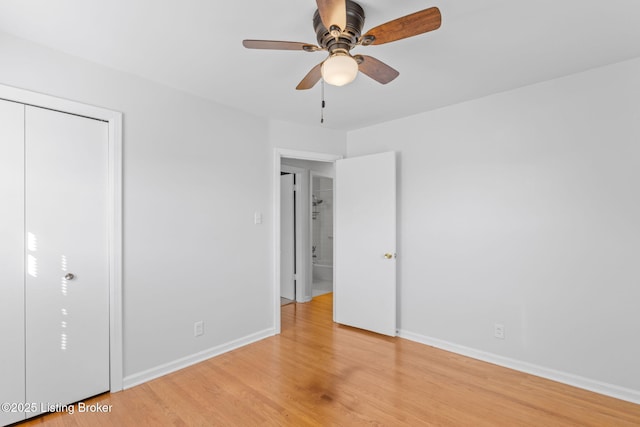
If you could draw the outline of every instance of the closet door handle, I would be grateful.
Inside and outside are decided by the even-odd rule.
[[[71,273],[67,273],[64,277],[64,279],[69,280],[73,280],[75,277],[75,275]]]

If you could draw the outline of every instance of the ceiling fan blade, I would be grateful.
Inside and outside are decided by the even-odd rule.
[[[437,7],[433,7],[397,19],[386,23],[371,29],[362,38],[364,44],[370,44],[377,45],[395,41],[424,33],[438,29],[441,24],[441,13]],[[373,41],[367,43],[367,39],[373,37]]]
[[[318,9],[322,22],[326,28],[330,30],[332,26],[338,26],[343,31],[346,27],[347,18],[346,13],[346,0],[316,0]]]
[[[358,55],[354,57],[359,65],[359,71],[382,84],[387,84],[399,76],[399,72],[381,61],[373,57],[365,55]]]
[[[320,50],[323,50],[319,47],[311,44],[305,43],[285,41],[256,40],[243,40],[243,47],[251,49],[261,49],[284,50],[301,50],[309,52]]]
[[[324,61],[310,70],[309,72],[298,85],[296,88],[298,90],[306,90],[312,88],[322,77],[321,72],[321,68]]]

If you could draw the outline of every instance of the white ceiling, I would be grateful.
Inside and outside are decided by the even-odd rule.
[[[0,30],[113,68],[134,74],[258,115],[312,125],[319,124],[321,84],[308,91],[296,91],[295,87],[310,69],[324,59],[325,53],[249,50],[242,47],[241,41],[246,38],[296,41],[317,44],[311,21],[315,6],[314,0],[26,0],[1,0],[0,5]],[[363,31],[404,15],[433,6],[440,7],[443,19],[442,27],[437,31],[384,45],[355,48],[354,52],[374,56],[400,71],[400,76],[388,85],[381,85],[361,74],[353,84],[340,88],[326,86],[325,126],[348,130],[441,107],[596,67],[640,56],[640,1],[633,0],[361,0],[367,17]]]

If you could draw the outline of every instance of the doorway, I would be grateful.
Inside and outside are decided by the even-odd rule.
[[[275,209],[274,222],[275,247],[274,256],[274,282],[276,286],[274,293],[274,322],[276,333],[280,333],[281,324],[280,320],[281,316],[280,310],[281,304],[280,288],[282,281],[283,236],[281,219],[282,215],[282,190],[280,181],[282,172],[293,172],[296,176],[295,186],[296,192],[295,200],[296,212],[295,230],[296,278],[295,288],[296,302],[309,302],[313,296],[312,231],[312,176],[333,178],[334,162],[343,156],[336,155],[280,149],[276,149],[274,159],[274,205]],[[333,265],[333,246],[328,253]],[[331,287],[333,282],[332,272],[330,272],[331,278]]]
[[[392,151],[344,159],[340,156],[334,155],[274,149],[274,183],[278,183],[283,163],[293,161],[300,167],[310,164],[330,168],[331,177],[335,174],[333,185],[335,196],[333,214],[333,281],[334,285],[333,312],[333,322],[391,336],[397,335],[396,236],[396,153]],[[280,185],[275,185],[274,221],[275,241],[274,262],[274,329],[276,334],[281,332],[279,285],[281,272]],[[363,210],[374,198],[382,208]],[[312,249],[310,245],[300,245],[303,250]],[[307,206],[311,207],[313,200],[310,196]],[[304,255],[303,260],[311,260],[311,256]]]

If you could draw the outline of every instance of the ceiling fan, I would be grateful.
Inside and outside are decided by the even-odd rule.
[[[252,49],[299,50],[307,52],[328,51],[329,55],[324,61],[314,67],[302,80],[295,89],[302,90],[311,89],[322,77],[326,83],[339,86],[353,82],[359,71],[382,84],[387,84],[398,76],[399,72],[376,58],[365,55],[351,55],[351,50],[360,45],[365,46],[383,44],[403,39],[438,29],[441,24],[441,14],[436,6],[399,18],[376,27],[361,35],[365,17],[363,8],[357,3],[351,0],[316,0],[318,9],[314,12],[313,23],[319,46],[305,43],[284,41],[256,40],[243,40],[244,47]]]

